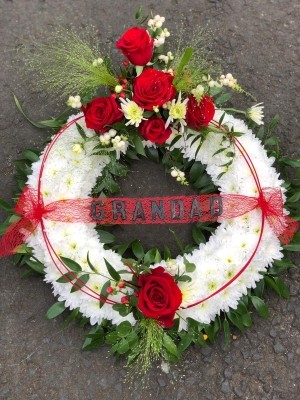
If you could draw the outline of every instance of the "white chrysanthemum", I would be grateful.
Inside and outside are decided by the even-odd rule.
[[[186,115],[187,107],[186,105],[189,99],[187,98],[183,101],[181,101],[181,92],[179,92],[178,99],[173,99],[171,103],[171,105],[169,109],[169,116],[166,122],[165,127],[166,129],[170,124],[170,123],[175,121],[179,123],[181,127],[181,132],[185,131],[184,130],[184,127],[187,125],[185,119]]]
[[[136,127],[138,127],[140,123],[144,120],[143,115],[144,110],[140,107],[133,101],[129,99],[126,99],[120,98],[122,111],[124,114],[125,118],[129,120],[125,125],[133,125]]]
[[[261,125],[263,125],[264,124],[263,119],[264,116],[263,111],[264,106],[261,105],[264,103],[259,103],[255,105],[248,109],[247,108],[246,114],[249,119],[253,120],[256,124]]]

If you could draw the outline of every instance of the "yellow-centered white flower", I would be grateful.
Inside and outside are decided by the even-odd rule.
[[[127,99],[120,98],[121,103],[121,110],[124,114],[125,118],[129,120],[125,125],[133,125],[137,128],[143,119],[144,121],[143,115],[144,109],[143,109],[137,105],[134,101]]]
[[[169,116],[166,122],[165,127],[166,129],[169,125],[169,124],[175,120],[179,122],[181,126],[181,132],[185,131],[184,130],[184,126],[186,126],[187,125],[185,119],[186,115],[188,98],[181,102],[181,92],[179,92],[178,99],[173,99],[171,103],[171,105],[169,109]]]
[[[258,125],[262,125],[264,124],[263,119],[264,116],[263,111],[264,106],[262,104],[264,103],[259,103],[255,105],[248,109],[247,109],[246,113],[247,117],[253,121]]]

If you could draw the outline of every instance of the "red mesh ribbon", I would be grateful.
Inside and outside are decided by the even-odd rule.
[[[151,224],[184,223],[224,220],[243,215],[258,207],[260,208],[274,232],[285,245],[291,240],[298,228],[299,224],[284,214],[282,195],[280,188],[263,188],[258,198],[234,194],[211,194],[196,196],[183,196],[136,198],[93,198],[55,201],[44,206],[42,199],[35,190],[26,186],[15,208],[16,213],[21,215],[20,219],[9,227],[0,240],[0,257],[16,253],[18,248],[35,230],[42,218],[63,222],[77,222],[107,224]]]

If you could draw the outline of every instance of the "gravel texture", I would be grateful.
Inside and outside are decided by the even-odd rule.
[[[25,400],[155,399],[221,400],[225,399],[276,400],[298,400],[300,372],[300,336],[299,271],[294,269],[283,276],[293,294],[288,302],[268,292],[266,300],[271,312],[268,322],[254,314],[254,326],[243,333],[235,332],[237,336],[228,349],[224,349],[221,336],[213,347],[193,348],[187,351],[181,364],[172,366],[168,375],[155,366],[151,372],[147,389],[141,390],[137,381],[131,389],[123,380],[126,374],[122,361],[109,356],[107,347],[91,352],[81,352],[83,331],[75,324],[63,331],[63,317],[48,321],[43,316],[53,301],[50,287],[44,284],[41,278],[22,279],[22,272],[8,259],[1,259],[0,278],[0,317],[0,399]],[[299,80],[296,75],[299,64],[299,3],[293,0],[197,0],[191,1],[167,0],[161,2],[102,0],[0,0],[0,43],[1,47],[0,92],[0,150],[2,198],[9,200],[16,185],[14,181],[14,162],[24,148],[42,148],[46,133],[29,125],[15,108],[11,93],[16,94],[33,119],[47,119],[63,109],[63,101],[50,97],[30,86],[35,76],[25,77],[19,50],[25,45],[30,46],[35,40],[40,41],[56,26],[65,25],[85,26],[92,24],[98,28],[104,43],[111,44],[128,27],[134,23],[133,15],[141,2],[146,8],[166,17],[168,30],[173,31],[180,20],[188,29],[195,24],[208,25],[215,30],[213,39],[214,47],[225,72],[232,72],[244,87],[265,103],[266,120],[276,113],[280,113],[281,123],[276,132],[281,138],[285,153],[290,156],[299,156]],[[178,187],[157,167],[149,174],[149,163],[141,162],[134,168],[129,182],[122,182],[122,189],[127,195],[136,190],[140,195],[180,193]],[[148,227],[138,231],[127,230],[119,234],[141,238],[144,243],[150,246],[171,242],[167,228]],[[188,227],[182,233],[183,239],[188,239],[190,233]],[[236,100],[245,105],[245,99],[238,96]]]

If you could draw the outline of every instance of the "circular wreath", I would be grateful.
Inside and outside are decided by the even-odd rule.
[[[8,228],[0,243],[0,255],[18,253],[16,262],[26,263],[34,270],[45,274],[45,281],[51,284],[58,301],[47,312],[48,318],[53,318],[68,308],[73,310],[67,320],[78,318],[93,325],[82,348],[90,349],[105,342],[111,344],[113,353],[129,355],[129,362],[139,360],[142,370],[147,370],[153,359],[161,357],[170,361],[177,361],[181,353],[192,343],[206,345],[205,339],[213,340],[222,325],[227,340],[230,336],[229,321],[241,330],[252,323],[249,308],[251,303],[264,318],[269,313],[261,297],[265,282],[284,297],[288,290],[276,274],[292,265],[283,256],[283,249],[296,251],[300,248],[294,243],[283,247],[280,242],[289,243],[298,227],[283,206],[286,194],[292,204],[300,198],[295,185],[286,185],[273,165],[278,153],[268,155],[261,141],[248,126],[263,125],[261,104],[252,107],[245,112],[233,109],[221,109],[220,104],[229,97],[221,92],[228,88],[245,93],[230,73],[213,80],[196,58],[196,64],[191,61],[194,49],[188,48],[174,55],[170,52],[162,54],[162,46],[169,33],[167,29],[161,29],[165,19],[157,15],[148,21],[148,29],[136,27],[129,29],[116,43],[126,58],[118,78],[114,76],[108,60],[96,58],[94,50],[73,32],[64,34],[60,41],[40,52],[38,64],[48,86],[82,94],[69,97],[68,106],[82,111],[66,120],[56,119],[35,124],[44,127],[62,127],[39,156],[28,149],[23,155],[34,163],[29,167],[27,160],[19,171],[27,180]],[[160,153],[169,173],[181,184],[188,185],[188,180],[207,183],[205,194],[218,190],[219,205],[217,227],[204,226],[211,234],[206,244],[202,232],[197,245],[174,258],[167,252],[164,260],[156,248],[145,253],[138,239],[130,245],[135,258],[125,258],[120,246],[111,249],[98,233],[90,214],[95,192],[103,200],[107,193],[117,191],[113,176],[125,175],[127,169],[119,159],[135,159],[142,155],[159,160]],[[110,90],[108,95],[95,98],[94,91],[100,84]],[[249,125],[229,113],[242,113],[252,121]],[[281,158],[283,164],[299,167],[299,162]],[[51,66],[42,63],[51,58]],[[199,221],[205,221],[199,209]],[[1,205],[10,210],[9,206],[1,201]],[[298,209],[288,204],[293,211]]]
[[[222,311],[237,307],[239,299],[262,278],[262,274],[274,260],[282,258],[280,241],[267,223],[263,225],[261,209],[255,209],[248,214],[221,222],[206,244],[202,244],[190,254],[183,254],[172,260],[162,260],[150,266],[152,269],[162,265],[170,275],[188,275],[191,281],[177,281],[182,295],[182,302],[177,312],[177,317],[180,321],[180,329],[187,329],[186,319],[189,317],[201,323],[208,324]],[[28,238],[28,245],[34,249],[34,256],[46,266],[45,280],[53,285],[54,294],[71,309],[78,308],[83,315],[89,318],[92,325],[99,324],[105,319],[111,320],[113,324],[119,324],[127,319],[133,325],[136,321],[132,313],[122,317],[113,307],[111,303],[99,307],[99,291],[106,283],[109,275],[106,262],[113,266],[116,271],[127,271],[121,278],[126,281],[130,280],[129,272],[120,255],[110,249],[105,249],[98,237],[94,224],[50,221],[44,220],[35,233]],[[111,162],[108,155],[92,155],[94,146],[92,141],[86,143],[82,152],[74,152],[74,146],[82,141],[74,120],[80,125],[88,138],[95,136],[93,131],[86,128],[84,118],[71,117],[67,128],[56,136],[38,161],[32,165],[33,172],[28,181],[28,186],[41,192],[45,205],[59,200],[85,198],[89,196],[101,171]],[[207,171],[222,194],[235,194],[254,197],[258,197],[259,189],[245,158],[246,153],[258,172],[258,178],[267,187],[282,188],[282,182],[272,164],[274,160],[267,157],[266,152],[259,141],[242,121],[226,115],[223,120],[224,124],[243,134],[239,139],[239,145],[232,163],[227,169],[226,173],[220,176],[228,159],[224,153],[215,154],[221,147],[221,134],[211,132],[206,138],[196,156],[200,138],[197,132],[189,130],[175,144],[189,160],[200,161],[207,166]],[[60,262],[58,256],[68,258],[82,266],[82,273],[77,277],[89,275],[83,290],[74,291],[73,282],[62,282],[60,277],[70,271],[66,265]],[[120,303],[123,294],[119,292],[109,297],[113,302]],[[186,260],[196,266],[195,270],[191,272],[186,271]],[[94,270],[88,264],[87,253]],[[216,118],[221,117],[221,112],[217,112]],[[227,284],[235,277],[231,285]],[[199,305],[191,307],[195,302]]]

